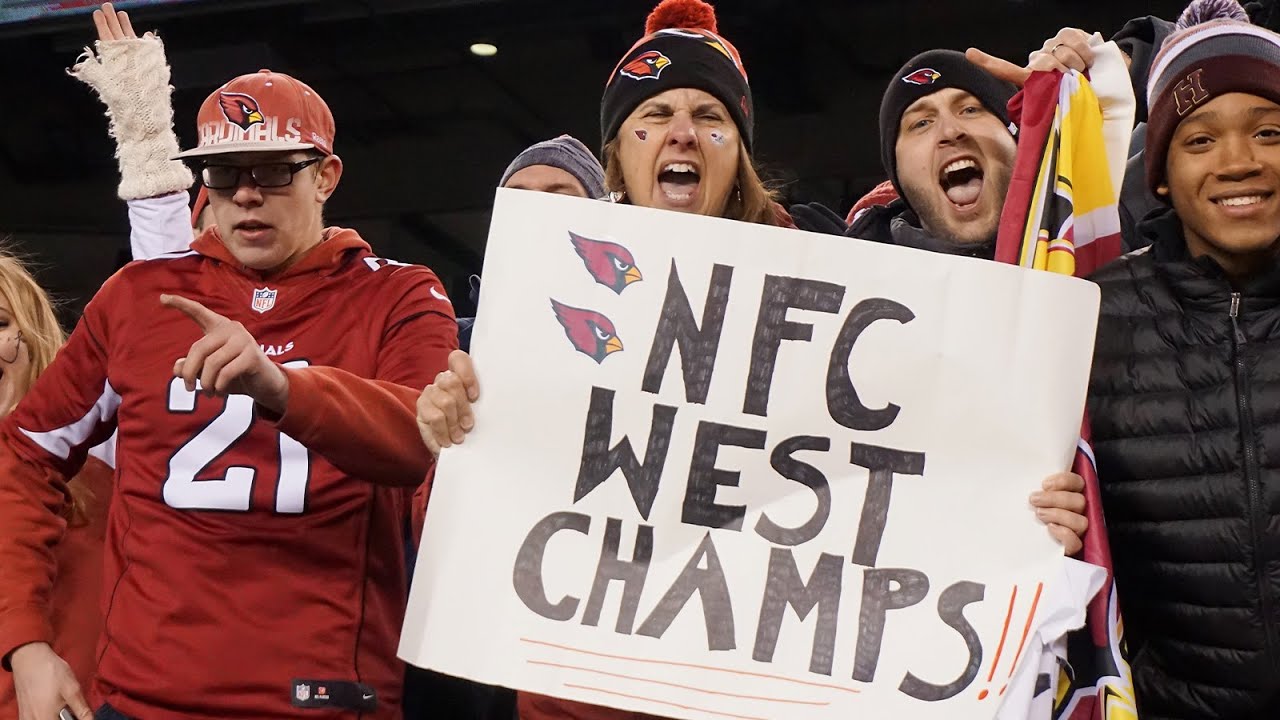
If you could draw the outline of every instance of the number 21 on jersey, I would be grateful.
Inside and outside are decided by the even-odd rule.
[[[248,433],[254,421],[254,400],[246,395],[231,395],[226,398],[223,411],[172,455],[163,487],[163,500],[170,506],[178,509],[201,510],[249,511],[253,485],[258,469],[250,466],[230,466],[222,478],[197,478],[198,475]],[[310,469],[308,450],[300,443],[283,433],[279,433],[279,472],[275,501],[276,513],[296,514],[303,512]],[[187,391],[180,378],[174,378],[168,387],[167,404],[169,412],[179,414],[194,412],[199,392]],[[307,361],[293,361],[282,365],[288,368],[306,367]]]

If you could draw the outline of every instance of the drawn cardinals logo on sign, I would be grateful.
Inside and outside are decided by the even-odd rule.
[[[557,319],[564,329],[566,336],[576,349],[601,364],[607,355],[624,350],[612,321],[595,311],[572,307],[551,299],[552,308]]]
[[[251,308],[258,313],[265,313],[273,308],[275,304],[278,290],[267,288],[253,289],[253,295],[251,304]]]
[[[671,60],[660,52],[651,50],[642,54],[619,69],[619,73],[636,80],[651,79],[658,79],[665,68],[671,65]]]
[[[569,231],[570,240],[578,254],[583,260],[587,270],[598,283],[610,288],[620,295],[627,286],[644,278],[636,266],[634,258],[628,249],[616,243],[586,238]]]
[[[248,130],[252,125],[264,123],[265,119],[257,100],[247,94],[241,93],[224,93],[219,93],[219,102],[224,115],[228,121],[244,130]]]
[[[932,84],[941,78],[941,74],[937,71],[931,68],[922,68],[902,78],[903,82],[916,85],[928,85]]]

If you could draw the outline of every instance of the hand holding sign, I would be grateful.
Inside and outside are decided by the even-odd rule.
[[[479,398],[479,388],[475,372],[469,355],[461,350],[454,350],[449,357],[449,370],[439,373],[433,383],[424,389],[417,403],[417,422],[424,442],[433,455],[438,456],[442,448],[463,443],[466,434],[474,427],[474,418],[470,405]]]
[[[1039,482],[1065,469],[1078,443],[1098,301],[1096,286],[1077,280],[883,246],[687,214],[500,190],[486,257],[487,292],[473,345],[484,360],[482,369],[460,352],[419,398],[417,420],[429,450],[455,446],[437,473],[422,546],[466,547],[466,553],[420,553],[398,654],[418,666],[554,697],[670,717],[898,717],[991,720],[1004,702],[1020,702],[1007,716],[1030,717],[1040,675],[1065,627],[1081,622],[1104,574],[1064,558],[1045,530],[1071,543],[1082,502],[1076,477]],[[647,280],[621,293],[565,242],[567,232],[628,248]],[[563,313],[548,312],[546,298],[607,317],[617,333],[593,333],[596,346],[620,335],[628,344],[602,361]],[[478,401],[477,372],[485,374],[483,409]]]
[[[258,343],[241,323],[232,321],[210,310],[198,302],[176,295],[161,295],[161,304],[182,312],[194,321],[204,333],[204,337],[193,344],[186,356],[175,363],[173,373],[184,380],[188,391],[195,391],[197,381],[207,394],[222,396],[243,394],[253,398],[256,403],[277,414],[284,414],[288,396],[288,379],[281,367],[267,357]]]
[[[1048,526],[1050,535],[1063,545],[1067,555],[1075,555],[1082,550],[1082,537],[1088,528],[1088,521],[1084,514],[1086,499],[1083,493],[1085,486],[1083,478],[1073,473],[1060,473],[1047,478],[1042,485],[1042,490],[1034,493],[1029,497],[1039,519]]]

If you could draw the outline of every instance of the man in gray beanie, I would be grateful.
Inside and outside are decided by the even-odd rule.
[[[604,195],[604,173],[601,164],[582,142],[566,133],[555,138],[534,144],[515,157],[502,175],[499,187],[566,195],[591,199],[602,199]],[[474,317],[458,318],[460,346],[468,350]],[[471,277],[471,300],[478,303],[479,277]]]
[[[604,197],[604,173],[601,164],[582,142],[566,134],[553,139],[534,144],[516,156],[504,173],[499,185],[505,188],[523,189],[595,199]]]
[[[599,161],[580,141],[566,134],[532,145],[514,158],[501,177],[500,187],[551,193],[593,199],[604,197],[604,173]],[[424,717],[444,706],[456,715],[483,718],[509,718],[515,714],[515,694],[504,688],[490,686],[408,666],[403,703],[406,717]],[[468,351],[475,317],[457,317],[459,346]],[[470,278],[470,299],[477,304],[479,299],[479,275]],[[414,497],[414,503],[426,503],[425,493]],[[411,560],[408,567],[412,573],[413,564]]]

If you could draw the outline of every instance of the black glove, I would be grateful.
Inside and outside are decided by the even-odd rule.
[[[842,218],[830,209],[819,203],[795,204],[788,209],[798,229],[813,232],[836,235],[843,235],[847,229],[847,225]]]

